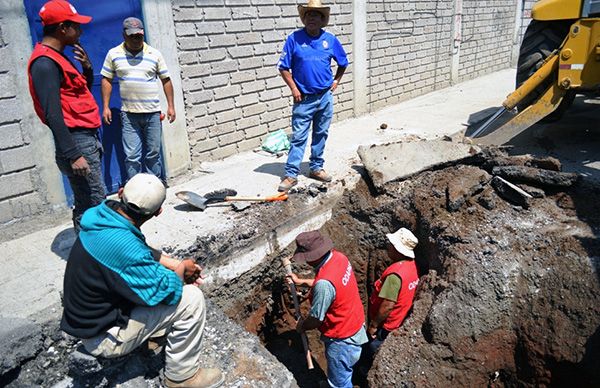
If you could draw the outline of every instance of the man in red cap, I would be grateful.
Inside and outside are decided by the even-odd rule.
[[[297,249],[292,259],[301,263],[307,262],[316,271],[316,277],[312,279],[300,279],[293,273],[288,278],[297,285],[305,285],[311,287],[309,298],[311,302],[311,308],[307,318],[298,320],[296,328],[299,333],[317,328],[321,331],[326,350],[328,384],[332,387],[352,387],[352,372],[354,366],[360,358],[361,346],[368,341],[364,326],[365,320],[364,311],[353,269],[347,257],[334,249],[332,241],[318,231],[300,233],[296,238]]]
[[[90,91],[93,80],[93,71],[91,63],[85,51],[79,43],[81,32],[80,25],[91,22],[91,17],[82,15],[68,2],[63,0],[52,0],[43,5],[39,13],[43,27],[43,41],[36,44],[28,64],[29,87],[35,110],[41,121],[51,129],[54,138],[56,151],[55,159],[58,167],[62,173],[68,177],[74,196],[73,224],[78,234],[81,216],[85,210],[101,203],[105,196],[105,192],[101,172],[101,159],[102,147],[98,137],[98,129],[101,123],[98,107]],[[72,46],[75,57],[82,65],[83,75],[63,53],[66,46]]]

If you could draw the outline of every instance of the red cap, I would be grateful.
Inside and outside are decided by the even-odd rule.
[[[74,6],[67,1],[63,0],[51,0],[43,5],[39,12],[40,17],[44,26],[56,24],[66,21],[70,21],[82,24],[89,23],[93,18],[89,16],[80,15],[77,11]]]

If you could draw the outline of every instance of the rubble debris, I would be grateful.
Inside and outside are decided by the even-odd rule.
[[[360,146],[357,151],[377,191],[382,192],[386,183],[403,180],[423,171],[435,168],[440,168],[449,163],[454,163],[477,154],[480,150],[477,146],[440,140],[430,141],[400,142],[381,145]]]
[[[544,190],[540,188],[533,186],[525,184],[519,184],[518,186],[533,197],[534,198],[544,198],[546,195]]]
[[[449,182],[446,190],[447,202],[447,210],[453,212],[459,210],[462,205],[471,197],[476,193],[482,191],[485,186],[490,182],[491,176],[485,171],[477,169],[479,173],[475,174],[468,174],[460,175],[458,179]],[[464,169],[475,168],[469,166],[459,166],[458,169]]]
[[[323,183],[318,183],[314,182],[316,183],[311,183],[307,188],[307,192],[311,197],[315,197],[322,193],[326,193],[328,189],[326,185]]]
[[[522,166],[533,167],[546,170],[555,171],[561,171],[561,163],[558,159],[551,157],[537,157],[527,154],[525,155],[509,156],[504,148],[496,147],[485,147],[481,153],[475,156],[472,164],[479,165],[489,173],[492,173],[493,168],[499,166]]]
[[[148,351],[143,345],[128,355],[115,359],[97,359],[77,349],[78,345],[72,338],[61,338],[58,322],[54,322],[47,330],[53,332],[54,346],[62,352],[49,367],[43,367],[47,361],[46,352],[41,352],[34,358],[21,365],[21,374],[9,379],[0,374],[0,385],[12,388],[33,386],[70,388],[79,387],[109,387],[113,386],[128,387],[161,387],[161,376],[164,365],[164,351],[158,354]],[[207,315],[201,350],[200,364],[205,367],[217,367],[222,369],[225,375],[225,387],[263,386],[287,388],[296,386],[293,376],[277,359],[262,346],[259,340],[227,317],[223,313],[211,300],[206,298]]]
[[[515,185],[496,175],[492,180],[492,185],[496,190],[501,197],[510,202],[514,204],[522,207],[526,209],[530,207],[530,201],[533,197],[529,194]]]
[[[530,183],[536,185],[540,185],[544,187],[569,187],[576,183],[580,178],[579,174],[575,173],[569,173],[545,170],[533,167],[519,166],[499,166],[493,168],[492,173],[496,175],[512,181]]]
[[[0,316],[0,376],[18,367],[20,363],[35,356],[43,348],[43,343],[41,329],[33,322],[29,320],[15,317],[8,318]]]
[[[235,202],[232,202],[231,205],[232,207],[236,212],[240,212],[250,208],[251,204],[251,202],[245,201],[239,201]]]

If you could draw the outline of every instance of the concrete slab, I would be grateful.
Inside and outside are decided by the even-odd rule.
[[[441,165],[469,157],[481,151],[478,147],[466,144],[440,140],[430,141],[400,142],[380,145],[359,146],[358,153],[369,175],[378,191],[382,191],[385,184],[394,181],[400,181],[420,172]]]
[[[433,139],[462,130],[472,114],[500,103],[513,87],[514,70],[506,70],[407,101],[364,116],[335,123],[330,130],[325,156],[325,168],[336,178],[327,191],[316,198],[335,198],[359,178],[354,167],[361,162],[355,152],[359,145],[383,144],[417,137]],[[271,195],[275,193],[285,164],[285,157],[278,158],[248,151],[220,161],[203,163],[202,168],[176,180],[168,190],[163,213],[143,226],[143,231],[151,245],[175,251],[190,247],[198,237],[228,231],[235,232],[245,213],[237,213],[227,204],[211,206],[203,212],[190,210],[175,195],[176,191],[189,190],[201,194],[223,188],[233,188],[241,195]],[[65,262],[74,237],[69,220],[65,219],[56,227],[0,244],[0,250],[4,253],[3,269],[0,273],[0,316],[42,319],[45,312],[54,307],[59,308]],[[266,237],[247,249],[247,257],[260,261],[261,257],[254,257],[252,252],[268,252],[269,242]],[[237,272],[221,268],[207,268],[207,274],[213,278],[228,278]],[[308,178],[308,151],[298,180],[300,186],[307,186],[314,181]],[[287,230],[281,229],[279,245],[284,246],[290,243],[299,229]],[[315,217],[310,225],[297,225],[296,228],[317,227],[325,221],[327,212],[323,211],[324,217]],[[383,122],[388,124],[387,130],[378,129]],[[307,209],[316,204],[307,202]]]

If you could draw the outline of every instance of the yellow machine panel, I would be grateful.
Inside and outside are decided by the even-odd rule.
[[[600,18],[594,18],[592,19],[582,19],[572,25],[566,42],[560,51],[559,62],[558,84],[565,89],[572,88],[577,88],[590,89],[595,87],[600,84]]]
[[[547,21],[554,20],[577,19],[581,17],[582,0],[540,0],[533,5],[531,12],[532,18],[535,20]]]

